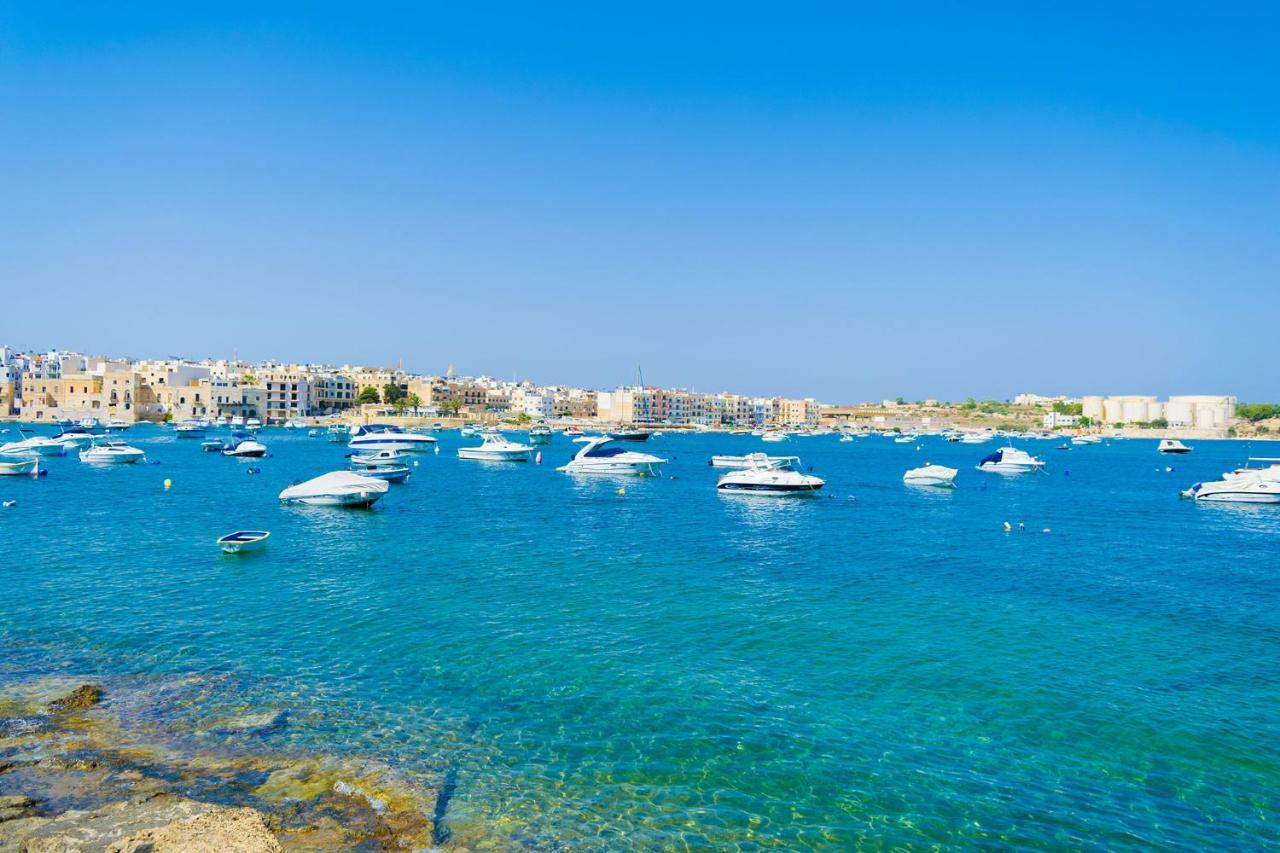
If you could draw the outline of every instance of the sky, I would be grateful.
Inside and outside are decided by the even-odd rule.
[[[1244,400],[1280,400],[1276,323],[1280,301],[1280,7],[1264,4],[774,4],[74,3],[8,1],[0,17],[0,344],[139,357],[221,357],[383,365],[606,388],[635,381],[639,365],[647,384],[849,401],[890,398],[1006,399],[1017,393],[1232,393]]]

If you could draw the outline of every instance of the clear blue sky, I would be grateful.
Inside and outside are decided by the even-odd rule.
[[[637,362],[653,384],[844,399],[1006,397],[1016,393],[1236,393],[1243,399],[1280,399],[1276,322],[1280,309],[1280,10],[1274,4],[957,4],[802,5],[686,4],[478,4],[366,3],[37,3],[0,5],[0,342],[141,356],[168,354],[379,363],[605,387],[633,379]]]

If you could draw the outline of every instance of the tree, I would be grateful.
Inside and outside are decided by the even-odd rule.
[[[456,415],[462,409],[462,404],[460,400],[455,397],[440,404],[439,408],[442,413]]]
[[[241,385],[253,386],[257,384],[257,376],[247,373],[241,377]]]
[[[360,393],[356,401],[358,404],[379,403],[380,399],[377,389],[371,386],[366,386]]]
[[[1093,420],[1086,416],[1081,416],[1077,422],[1079,427],[1083,428],[1087,428],[1093,425]]]
[[[897,405],[901,406],[905,404],[905,398],[901,396],[898,396],[895,401]]]
[[[966,400],[962,406],[963,409],[968,410],[972,410],[977,407],[977,403],[974,398],[971,397]]]
[[[533,419],[527,412],[521,411],[517,416],[516,421],[517,423],[524,424],[529,422]]]
[[[416,411],[422,404],[421,398],[415,393],[409,393],[404,399],[405,406]]]
[[[1083,405],[1079,403],[1069,403],[1061,401],[1056,401],[1052,407],[1052,411],[1059,414],[1068,415],[1082,415]]]
[[[382,402],[391,404],[395,404],[399,400],[403,399],[406,395],[405,390],[398,384],[394,382],[389,382],[382,388]]]
[[[1169,425],[1168,419],[1161,417],[1152,420],[1149,425],[1151,428],[1158,429],[1167,429]]]

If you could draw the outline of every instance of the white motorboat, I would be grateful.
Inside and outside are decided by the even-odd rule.
[[[350,459],[353,464],[376,465],[404,464],[406,454],[396,450],[383,449],[363,454],[351,454]]]
[[[237,531],[219,538],[216,543],[224,553],[235,554],[256,551],[266,546],[270,531]]]
[[[96,464],[130,464],[135,463],[145,458],[144,451],[130,446],[122,440],[114,439],[97,442],[90,447],[80,451],[79,458],[81,462]]]
[[[131,425],[131,424],[121,419],[111,419],[105,426],[105,430],[108,432],[121,432],[127,430]]]
[[[262,423],[260,419],[251,417],[245,420],[244,429],[250,432],[256,432],[262,428]]]
[[[238,440],[233,438],[222,451],[222,455],[229,457],[258,458],[265,456],[268,447],[253,438],[242,438]]]
[[[761,463],[785,459],[789,457],[771,457],[764,453],[757,452],[739,456],[727,455],[717,455],[712,457],[709,464],[714,468],[737,469],[745,469]]]
[[[87,417],[78,421],[77,425],[87,431],[97,434],[102,434],[103,428],[98,418],[94,417]]]
[[[478,426],[473,424],[465,424],[460,429],[460,437],[471,437],[480,433],[482,429]]]
[[[236,416],[231,417],[228,425],[233,429],[244,428],[246,424],[243,416],[236,415]]]
[[[983,458],[977,466],[978,470],[989,472],[1005,474],[1020,474],[1044,469],[1046,463],[1022,450],[1011,447],[1004,447]]]
[[[357,425],[351,432],[348,447],[354,451],[368,452],[385,449],[389,450],[415,452],[425,452],[438,442],[434,436],[406,431],[399,426],[388,424]]]
[[[536,445],[540,445],[551,444],[553,433],[550,427],[545,425],[540,424],[532,427],[529,432],[530,443]]]
[[[1253,477],[1238,477],[1215,482],[1197,483],[1181,494],[1199,501],[1216,502],[1267,503],[1273,504],[1280,503],[1280,481]]]
[[[762,441],[773,443],[786,441],[788,437],[786,433],[778,431],[766,431],[760,436]]]
[[[206,439],[201,441],[201,447],[204,452],[221,452],[227,449],[227,445],[220,439]]]
[[[38,456],[29,458],[13,459],[0,458],[0,476],[29,476],[38,477],[40,473]]]
[[[579,437],[583,435],[583,431],[576,427],[568,427],[562,431],[562,434],[568,437]]]
[[[1249,457],[1246,467],[1223,473],[1223,480],[1230,480],[1240,478],[1257,478],[1265,480],[1280,481],[1280,458],[1266,457]],[[1253,463],[1268,463],[1264,466],[1255,467]]]
[[[608,436],[600,436],[592,439],[581,447],[571,461],[556,470],[571,474],[643,475],[657,475],[658,467],[668,461],[660,457],[624,448],[619,444],[619,440]]]
[[[1102,437],[1097,435],[1079,435],[1072,438],[1071,445],[1082,446],[1102,444]]]
[[[68,449],[80,449],[93,443],[99,437],[77,426],[73,426],[65,429],[53,437],[53,440],[63,445]]]
[[[487,431],[482,434],[483,443],[479,446],[459,448],[457,454],[460,459],[501,461],[529,461],[533,446],[512,442],[496,431]]]
[[[287,429],[305,429],[306,426],[305,422],[299,419],[288,419],[283,426]]]
[[[196,420],[186,420],[179,423],[175,428],[175,433],[178,438],[191,439],[204,438],[205,434],[206,428],[202,423]]]
[[[67,450],[68,445],[60,442],[56,439],[32,434],[27,431],[19,429],[19,434],[23,436],[21,440],[0,445],[0,455],[17,456],[64,456]]]
[[[397,483],[405,480],[410,476],[411,470],[407,464],[399,463],[358,463],[354,458],[349,470],[363,476]]]
[[[768,496],[813,495],[825,485],[825,481],[818,477],[799,471],[800,458],[792,456],[776,458],[762,462],[758,462],[743,470],[732,471],[722,476],[717,483],[718,492]]]
[[[335,471],[284,489],[279,496],[280,502],[318,506],[349,507],[368,507],[380,499],[389,489],[389,482],[346,471]]]
[[[994,433],[990,432],[964,432],[960,438],[960,443],[967,444],[979,444],[991,441],[994,437]]]
[[[1169,454],[1183,454],[1191,452],[1192,448],[1175,439],[1162,439],[1159,443],[1157,452]]]
[[[927,463],[925,466],[909,470],[904,475],[903,479],[904,483],[911,485],[943,487],[954,487],[956,477],[959,473],[957,469]]]
[[[333,424],[326,430],[326,441],[333,443],[344,443],[350,440],[351,434],[351,428],[344,424]]]
[[[904,434],[894,439],[894,443],[905,444],[913,443],[919,439],[919,435],[911,433]]]

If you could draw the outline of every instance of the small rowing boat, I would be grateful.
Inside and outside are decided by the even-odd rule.
[[[221,537],[216,541],[224,553],[233,554],[254,551],[264,547],[270,535],[270,531],[237,531]]]

